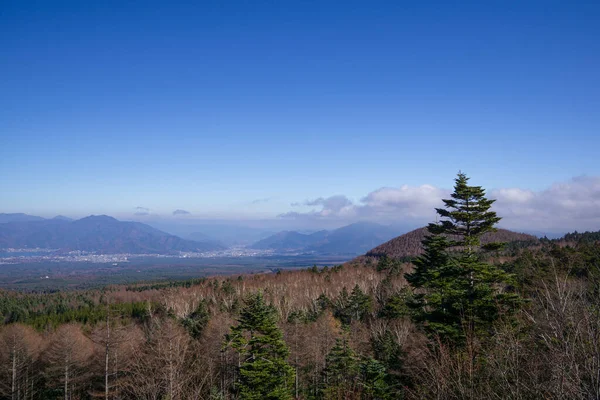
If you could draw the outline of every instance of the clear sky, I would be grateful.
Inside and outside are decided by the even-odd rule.
[[[595,186],[600,172],[600,1],[480,1],[476,2],[388,1],[97,1],[3,1],[0,11],[0,212],[23,212],[47,216],[58,214],[79,216],[102,213],[126,217],[145,212],[165,216],[180,208],[198,217],[233,218],[268,218],[290,212],[328,211],[320,199],[343,194],[354,206],[382,187],[417,189],[423,185],[449,189],[458,169],[467,172],[477,184],[496,191],[512,188],[540,195],[583,175]]]

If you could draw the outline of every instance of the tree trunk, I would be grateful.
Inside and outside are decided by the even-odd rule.
[[[173,360],[173,356],[172,343],[169,337],[169,353],[168,357],[169,367],[169,399],[173,400],[174,398],[174,379]]]
[[[65,358],[64,375],[65,382],[64,383],[64,400],[68,400],[69,386],[68,388],[69,380],[69,359],[68,354]]]
[[[105,348],[105,399],[108,400],[109,396],[109,345],[107,341]]]
[[[110,332],[110,319],[109,317],[110,309],[107,305],[106,333],[105,354],[105,400],[109,400],[109,354]]]
[[[119,398],[118,391],[119,393],[119,388],[118,386],[119,382],[118,378],[119,378],[118,374],[119,370],[118,359],[118,347],[113,348],[113,386],[117,388],[115,389],[114,393],[113,398]]]
[[[17,371],[16,364],[16,346],[15,341],[13,341],[12,362],[12,377],[11,396],[12,400],[16,400],[16,369]]]

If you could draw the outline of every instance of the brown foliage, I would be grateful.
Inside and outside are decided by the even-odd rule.
[[[7,398],[25,398],[33,396],[36,391],[36,383],[39,371],[37,367],[37,363],[42,347],[42,340],[39,334],[29,327],[18,324],[14,324],[3,328],[0,334],[0,347],[3,351],[0,352],[0,393]]]
[[[385,255],[391,258],[400,259],[407,257],[415,257],[423,253],[422,242],[428,233],[427,227],[423,227],[412,231],[391,240],[378,246],[366,253],[366,257],[379,257]],[[519,233],[499,228],[497,232],[487,233],[482,236],[482,244],[493,242],[506,242],[523,241],[538,242],[538,239],[534,236],[522,233]]]
[[[42,356],[45,366],[45,372],[50,381],[52,386],[57,389],[61,389],[65,399],[79,398],[79,394],[86,392],[90,387],[90,382],[89,378],[92,372],[92,368],[90,366],[92,357],[97,349],[92,341],[83,334],[80,326],[73,324],[67,324],[59,327],[49,338],[49,343]]]

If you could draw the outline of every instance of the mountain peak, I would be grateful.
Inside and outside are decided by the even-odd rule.
[[[268,249],[281,251],[290,250],[297,250],[322,254],[350,254],[355,255],[363,253],[369,249],[394,237],[399,233],[391,228],[376,223],[366,222],[359,222],[331,231],[322,230],[309,234],[305,234],[293,231],[283,231],[262,240],[252,245],[252,248],[259,249]]]
[[[92,215],[85,217],[78,220],[75,222],[120,222],[115,218],[110,216],[104,215]]]
[[[12,224],[1,224],[0,229],[0,248],[18,248],[33,247],[72,250],[90,251],[107,254],[127,253],[132,254],[146,254],[150,253],[161,254],[173,253],[181,251],[192,252],[219,250],[223,247],[213,243],[202,243],[189,241],[153,228],[145,224],[134,222],[124,222],[105,215],[92,215],[70,223],[65,222],[60,219],[43,220],[38,222],[16,222]]]
[[[45,220],[44,218],[37,216],[30,215],[22,213],[0,213],[0,223],[21,222],[41,221]]]

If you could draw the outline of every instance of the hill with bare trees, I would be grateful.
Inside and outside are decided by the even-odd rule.
[[[239,354],[223,344],[242,316],[248,296],[261,291],[270,310],[276,313],[277,325],[289,350],[287,361],[297,376],[288,389],[296,399],[393,399],[451,398],[480,399],[507,398],[590,399],[600,392],[598,372],[600,323],[597,313],[597,289],[600,284],[600,248],[593,234],[569,236],[569,244],[541,239],[536,246],[517,250],[516,255],[498,266],[515,276],[514,286],[528,300],[511,324],[498,322],[491,335],[466,348],[448,346],[427,335],[411,320],[409,305],[412,294],[403,275],[393,268],[383,269],[363,263],[276,273],[206,278],[189,281],[118,285],[96,290],[43,293],[0,292],[0,398],[43,399],[72,398],[86,399],[99,398],[139,399],[144,398],[198,399],[239,398],[236,386],[240,379]],[[525,235],[501,231],[499,239],[530,239]],[[409,233],[414,244],[424,230]],[[386,395],[373,393],[373,386]]]
[[[365,254],[369,257],[380,257],[384,255],[396,259],[403,259],[420,255],[423,252],[422,243],[428,232],[426,227],[422,227],[397,237],[372,249]],[[498,229],[497,232],[484,234],[482,238],[482,244],[493,242],[503,242],[507,243],[518,242],[524,242],[534,244],[538,243],[539,239],[529,234],[519,233],[504,229]]]

